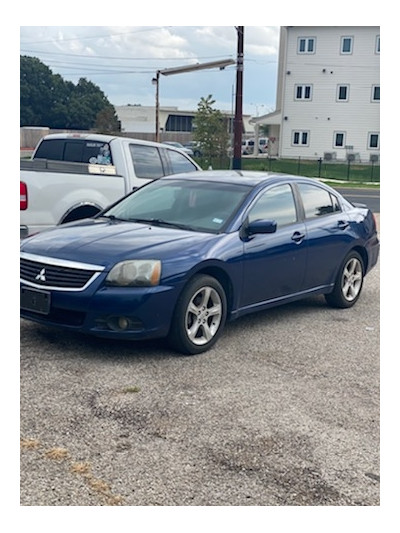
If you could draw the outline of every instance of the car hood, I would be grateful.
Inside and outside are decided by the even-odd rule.
[[[92,219],[64,225],[38,234],[22,241],[21,251],[26,253],[49,257],[99,265],[107,268],[122,260],[129,259],[164,259],[175,256],[184,250],[185,255],[190,254],[197,256],[206,248],[218,239],[218,235],[171,228],[166,228],[147,224],[115,221],[104,221],[104,219]]]

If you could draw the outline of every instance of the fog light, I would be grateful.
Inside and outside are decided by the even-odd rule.
[[[107,319],[107,324],[108,328],[113,330],[115,331],[124,330],[128,329],[130,322],[128,318],[124,316],[112,316]]]
[[[119,317],[118,320],[118,325],[119,329],[125,330],[126,329],[129,327],[129,320],[125,317]]]
[[[109,329],[115,331],[125,331],[127,330],[138,331],[143,329],[143,323],[138,319],[134,317],[120,316],[109,316],[100,321],[100,320],[97,321],[99,325],[103,324],[103,329],[105,325]]]

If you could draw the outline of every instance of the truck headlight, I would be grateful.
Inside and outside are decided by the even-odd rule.
[[[154,286],[159,284],[161,273],[161,261],[157,260],[127,260],[119,263],[114,266],[107,275],[106,282],[108,285],[117,286]]]

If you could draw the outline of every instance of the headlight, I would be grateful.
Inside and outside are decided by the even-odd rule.
[[[107,284],[115,286],[154,286],[159,284],[161,273],[161,262],[158,260],[128,260],[116,264],[111,270],[107,276],[106,280]]]

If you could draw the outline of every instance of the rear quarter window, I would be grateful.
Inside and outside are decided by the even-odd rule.
[[[341,211],[340,205],[336,197],[328,191],[315,185],[310,184],[300,183],[298,185],[304,209],[306,219],[328,215],[336,212]]]

